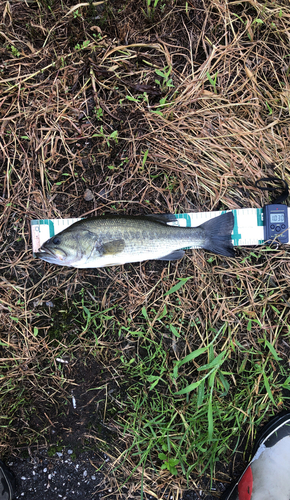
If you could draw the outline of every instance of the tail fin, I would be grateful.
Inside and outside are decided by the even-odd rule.
[[[231,238],[231,234],[234,226],[234,216],[232,212],[227,212],[208,221],[204,223],[200,226],[206,231],[206,239],[205,243],[203,247],[213,253],[222,255],[234,258],[235,254]]]

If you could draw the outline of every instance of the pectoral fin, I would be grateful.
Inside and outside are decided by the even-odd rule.
[[[102,255],[115,255],[122,252],[124,250],[125,246],[125,242],[123,239],[119,239],[117,240],[113,240],[102,244]]]

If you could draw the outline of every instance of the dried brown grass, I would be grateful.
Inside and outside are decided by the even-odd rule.
[[[119,321],[124,326],[137,319],[143,305],[161,311],[165,302],[170,309],[170,296],[163,296],[180,277],[192,276],[180,293],[181,306],[174,309],[181,318],[198,318],[203,332],[211,325],[218,328],[222,321],[233,327],[233,337],[249,349],[266,334],[270,342],[277,338],[276,347],[287,364],[289,355],[289,250],[285,247],[271,253],[256,249],[256,257],[249,257],[250,248],[238,252],[238,258],[227,263],[218,258],[209,263],[205,252],[197,252],[170,266],[147,264],[97,271],[78,271],[52,267],[32,258],[29,223],[33,219],[91,215],[113,210],[126,213],[208,211],[222,208],[259,207],[269,199],[254,188],[254,180],[267,175],[276,175],[290,182],[289,159],[290,118],[289,43],[290,10],[287,2],[268,5],[257,1],[233,2],[214,0],[181,2],[167,1],[163,14],[158,10],[154,23],[148,23],[141,12],[142,2],[107,3],[104,11],[81,6],[76,17],[70,10],[74,3],[65,1],[48,9],[46,2],[18,1],[1,3],[0,127],[1,249],[0,303],[2,384],[7,384],[2,413],[5,423],[0,439],[2,449],[10,448],[11,429],[5,426],[9,405],[16,404],[11,423],[19,415],[18,390],[8,392],[20,383],[39,398],[47,397],[47,386],[54,387],[50,399],[65,386],[61,376],[45,378],[39,390],[39,377],[48,357],[57,357],[53,343],[46,343],[52,311],[44,302],[61,301],[61,307],[66,307],[81,289],[95,287],[96,300],[105,308],[117,304],[125,311]],[[179,358],[187,354],[201,341],[195,331],[186,331],[186,343],[180,345]],[[161,89],[155,82],[158,70],[171,67],[174,87],[168,87],[165,80]],[[171,478],[164,470],[152,495],[156,495]],[[181,479],[178,487],[172,482],[172,491],[176,499],[185,485]],[[139,489],[141,472],[137,470],[130,490]],[[84,192],[89,188],[95,197],[89,202],[84,201]],[[217,76],[215,89],[210,83],[208,75]],[[36,324],[43,340],[40,345],[34,329]],[[108,137],[117,129],[118,142]],[[255,323],[249,333],[249,318],[263,324]],[[251,424],[256,419],[253,407]],[[161,106],[160,97],[167,97]]]

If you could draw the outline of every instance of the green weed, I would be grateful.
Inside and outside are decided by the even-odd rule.
[[[142,9],[143,12],[147,18],[151,21],[153,20],[155,15],[156,9],[160,0],[145,0],[145,10]]]
[[[217,91],[216,84],[217,80],[218,72],[215,73],[214,78],[212,78],[209,72],[206,72],[207,77],[210,83],[213,87],[215,95],[216,93],[217,95]]]
[[[101,124],[99,132],[92,135],[92,137],[99,137],[103,138],[109,148],[111,144],[110,141],[112,141],[116,144],[118,144],[118,132],[117,130],[112,132],[111,134],[107,134],[105,133],[102,125]]]
[[[16,57],[20,57],[20,55],[21,55],[19,51],[15,46],[11,45],[10,48],[11,51],[13,56]]]
[[[156,69],[155,72],[160,78],[161,79],[155,79],[155,83],[160,86],[161,90],[164,91],[168,90],[170,88],[174,88],[174,86],[172,78],[170,78],[170,75],[172,71],[172,67],[171,66],[167,67],[166,67],[162,70]]]
[[[99,108],[95,108],[96,117],[98,121],[102,119],[103,117],[103,110],[100,106]]]
[[[83,44],[76,44],[74,48],[76,49],[74,50],[81,50],[87,48],[89,46],[90,42],[89,40],[86,40],[81,43]]]

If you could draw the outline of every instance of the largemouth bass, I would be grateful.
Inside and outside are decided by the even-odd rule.
[[[107,215],[85,219],[75,223],[45,242],[35,256],[49,263],[78,268],[95,268],[142,261],[151,259],[168,260],[180,259],[185,252],[181,249],[186,247],[206,249],[214,253],[231,257],[235,256],[231,238],[234,222],[232,211],[212,219],[197,227],[187,228],[168,225],[170,215],[137,216]]]

